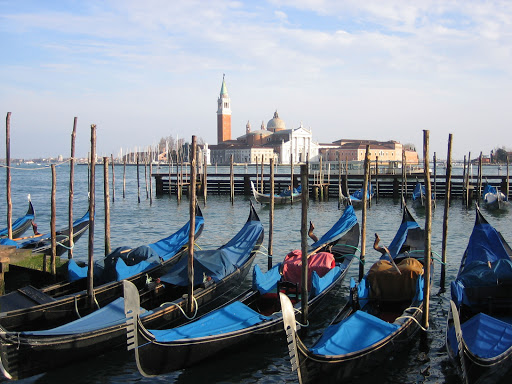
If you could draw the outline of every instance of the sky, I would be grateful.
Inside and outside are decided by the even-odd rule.
[[[435,151],[438,159],[446,158],[448,135],[453,134],[452,158],[460,159],[471,151],[472,158],[498,147],[512,148],[512,1],[390,0],[272,0],[266,1],[82,0],[0,0],[0,114],[11,112],[11,158],[69,157],[73,118],[78,117],[76,157],[85,157],[90,149],[90,125],[97,124],[97,154],[104,156],[157,144],[162,137],[173,136],[188,140],[195,135],[210,144],[216,144],[216,117],[217,103],[224,73],[231,102],[232,116],[232,139],[244,135],[247,121],[256,129],[270,120],[276,109],[288,128],[303,126],[312,130],[315,142],[329,143],[342,138],[388,140],[414,144],[421,155],[423,150],[423,130],[429,130],[431,158]],[[0,129],[0,139],[5,144],[5,129]]]

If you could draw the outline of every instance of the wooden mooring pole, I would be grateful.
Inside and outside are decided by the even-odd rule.
[[[378,204],[379,196],[379,179],[378,181],[379,173],[379,158],[380,157],[376,156],[375,169],[375,180],[376,200]]]
[[[87,288],[87,290],[89,307],[93,309],[95,300],[93,283],[94,285],[94,235],[95,211],[95,170],[96,148],[96,124],[91,124],[91,156],[90,179],[90,184],[89,191],[90,189],[89,210],[89,225],[88,258]]]
[[[294,168],[293,159],[293,155],[291,152],[290,157],[290,173],[291,177],[290,184],[290,201],[292,205],[293,203],[293,196],[294,178]]]
[[[196,142],[196,136],[192,136],[192,143],[190,165],[190,179],[189,202],[190,224],[188,252],[188,278],[189,280],[187,302],[187,311],[190,317],[194,312],[194,253],[195,231],[195,221],[196,199],[196,151],[197,147]]]
[[[204,206],[206,206],[207,196],[207,158],[205,153],[204,158],[204,163],[203,174],[204,172],[203,179],[203,192],[204,202]]]
[[[261,161],[261,193],[264,193],[264,157],[262,154]]]
[[[445,288],[446,265],[447,257],[447,245],[448,225],[448,221],[451,192],[451,178],[452,166],[451,162],[452,140],[452,134],[449,134],[448,143],[448,147],[446,165],[446,184],[445,203],[443,220],[442,245],[442,259],[440,277],[440,286],[441,292],[444,292]]]
[[[51,239],[51,254],[50,265],[51,273],[55,278],[56,272],[56,219],[56,184],[57,186],[56,171],[55,164],[51,164],[52,181],[51,198],[51,219],[50,223]],[[46,266],[46,256],[44,259],[44,269]]]
[[[366,225],[367,203],[368,185],[370,165],[369,156],[370,147],[371,146],[367,145],[364,163],[364,178],[363,187],[362,210],[361,233],[361,248],[359,270],[359,281],[361,281],[364,275],[364,262],[365,258],[366,236]]]
[[[152,205],[152,172],[152,163],[150,163],[149,168],[149,191],[150,205]]]
[[[141,201],[140,198],[140,183],[139,166],[139,162],[140,164],[139,157],[139,153],[137,153],[136,163],[137,175],[137,195],[139,205]]]
[[[230,158],[230,200],[233,206],[234,202],[234,162],[233,155],[231,155]],[[258,173],[257,170],[256,168],[256,173]]]
[[[112,177],[112,202],[115,202],[115,168],[113,154],[111,154],[111,159]]]
[[[272,157],[270,160],[270,198],[269,221],[269,235],[268,248],[268,271],[272,268],[273,244],[273,236],[274,216],[275,200],[274,202],[275,197],[274,196],[275,192],[274,177],[274,160]]]
[[[301,198],[302,203],[301,218],[301,250],[302,254],[301,258],[302,262],[301,291],[302,324],[307,324],[308,314],[309,309],[308,304],[308,244],[307,240],[308,226],[308,214],[307,216],[309,193],[306,192],[309,190],[309,184],[308,166],[304,164],[300,166],[302,191]]]
[[[126,195],[126,155],[123,160],[123,199],[125,199]]]
[[[12,209],[11,186],[11,168],[10,145],[10,124],[11,112],[8,112],[6,118],[6,184],[7,216],[7,220],[8,238],[12,240]]]
[[[431,249],[431,227],[432,199],[429,164],[429,130],[424,130],[424,142],[423,146],[424,168],[424,175],[426,195],[425,198],[425,235],[424,258],[424,298],[423,317],[422,321],[424,329],[428,329],[429,325],[429,313],[430,291]]]
[[[77,117],[74,118],[73,128],[71,136],[71,148],[70,171],[69,187],[68,208],[68,220],[69,236],[69,240],[68,259],[73,258],[73,249],[74,245],[73,234],[73,211],[74,189],[74,179],[75,157],[75,149],[76,135],[77,121]]]
[[[482,152],[480,152],[478,163],[478,182],[477,201],[480,202],[482,190],[481,191],[482,185]]]
[[[105,257],[111,253],[110,230],[110,207],[109,184],[109,176],[108,171],[109,161],[108,157],[103,157],[104,171],[104,211],[105,209],[104,218],[105,234],[104,239],[105,253]]]

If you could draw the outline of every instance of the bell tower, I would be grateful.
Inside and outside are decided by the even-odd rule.
[[[217,126],[218,140],[217,144],[221,144],[221,143],[226,141],[231,140],[231,115],[230,100],[225,82],[224,76],[223,74],[223,79],[219,98],[218,98],[217,121]]]

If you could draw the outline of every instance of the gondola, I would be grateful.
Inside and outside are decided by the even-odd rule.
[[[425,186],[421,182],[417,182],[413,190],[412,195],[412,203],[414,208],[425,208],[425,202],[426,190]],[[432,207],[435,208],[435,196],[433,192],[432,194],[432,199],[431,197]]]
[[[128,334],[128,349],[134,349],[139,372],[143,375],[149,377],[188,367],[208,358],[226,349],[258,340],[265,336],[274,337],[282,332],[282,317],[277,292],[285,291],[295,299],[295,310],[299,312],[301,303],[299,299],[301,277],[298,251],[293,251],[283,262],[276,265],[266,273],[262,273],[258,265],[254,267],[252,288],[244,292],[236,299],[224,306],[180,327],[165,329],[148,329],[143,325],[144,316],[140,315],[137,290],[125,292],[130,298],[125,301],[133,305],[126,310],[134,330]],[[312,314],[319,304],[331,290],[338,286],[345,276],[352,261],[352,256],[359,243],[359,227],[353,207],[349,205],[342,216],[325,235],[311,246],[308,255],[312,284],[308,301],[310,314]]]
[[[508,199],[506,195],[502,192],[500,192],[497,188],[486,182],[483,191],[482,195],[484,207],[491,210],[504,209],[508,207]]]
[[[20,379],[104,353],[125,345],[126,335],[126,320],[124,312],[123,283],[129,280],[136,286],[140,295],[140,302],[147,310],[144,317],[144,322],[157,327],[165,322],[184,322],[182,310],[188,300],[184,296],[187,292],[187,273],[186,269],[188,252],[184,249],[177,263],[167,267],[141,273],[126,280],[111,283],[95,288],[95,296],[99,309],[91,311],[87,304],[89,299],[85,292],[74,296],[67,296],[59,300],[40,306],[38,311],[15,311],[0,315],[0,369],[6,378]],[[218,268],[210,271],[210,278],[203,279],[203,271],[195,262],[195,302],[200,311],[211,310],[229,292],[237,287],[245,277],[263,239],[263,228],[252,206],[249,219],[241,231],[226,244],[216,250],[194,252],[195,261]]]
[[[293,309],[289,300],[285,295],[280,295],[284,315],[284,326],[291,358],[292,369],[297,371],[300,382],[338,383],[373,369],[406,345],[417,332],[422,315],[423,299],[423,267],[422,263],[424,242],[424,231],[418,226],[405,205],[402,222],[387,252],[370,269],[358,285],[352,278],[348,301],[314,345],[308,348],[299,337]],[[395,269],[400,269],[400,275]]]
[[[29,194],[28,199],[29,205],[26,214],[22,217],[19,218],[12,223],[12,239],[15,241],[30,227],[35,217],[34,209]],[[0,230],[0,239],[4,239],[8,237],[8,228],[3,228],[5,229]]]
[[[300,186],[292,191],[288,190],[283,191],[281,194],[274,194],[274,204],[283,204],[290,203],[294,201],[300,201],[301,195],[301,186]],[[251,180],[251,187],[254,199],[261,204],[269,204],[271,199],[270,194],[264,194],[257,191],[255,187],[253,182]]]
[[[51,255],[51,234],[36,234],[28,239],[17,243],[17,248],[24,249],[28,249],[32,250],[32,253]],[[70,232],[68,227],[67,228],[56,231],[56,255],[60,256],[68,250],[70,246],[69,236]],[[74,221],[73,224],[73,243],[76,243],[87,230],[89,226],[89,211],[87,211],[81,218]]]
[[[492,383],[497,382],[512,369],[512,250],[499,232],[486,221],[477,206],[475,224],[461,262],[457,277],[451,284],[451,299],[446,332],[446,346],[449,357],[457,369],[463,383]]]
[[[362,206],[363,198],[363,188],[357,190],[353,193],[348,196],[348,198],[345,198],[345,203],[348,204],[352,205],[357,208]],[[372,200],[370,199],[372,199],[374,195],[374,191],[371,183],[368,184],[367,195],[367,202]]]

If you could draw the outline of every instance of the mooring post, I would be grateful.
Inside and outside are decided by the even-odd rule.
[[[169,149],[167,153],[168,167],[168,191],[170,197],[172,195],[172,191],[171,174],[171,153]]]
[[[290,178],[290,200],[291,204],[293,204],[293,197],[294,179],[294,168],[293,159],[293,155],[291,152],[290,157],[290,173],[291,171]]]
[[[341,168],[341,159],[339,153],[338,154],[338,209],[341,209],[343,195],[342,192],[342,187]]]
[[[446,253],[447,245],[448,223],[449,210],[451,193],[451,178],[452,166],[451,162],[452,140],[452,134],[449,134],[448,145],[446,168],[446,184],[445,203],[443,221],[442,246],[442,257],[441,270],[440,281],[441,291],[444,292],[445,287],[446,265],[447,257]]]
[[[359,281],[361,281],[364,275],[365,250],[366,244],[366,224],[367,206],[367,202],[369,171],[370,166],[369,159],[370,145],[366,145],[366,150],[364,164],[364,176],[363,189],[362,210],[361,233],[361,248],[359,268]]]
[[[204,202],[204,206],[206,206],[207,196],[207,178],[208,174],[207,169],[207,158],[206,154],[203,155],[204,159],[204,166],[203,170],[204,174],[203,179],[203,188]]]
[[[380,157],[376,156],[375,167],[375,182],[376,196],[376,200],[378,204],[379,196],[379,183],[378,179],[379,173],[379,158]]]
[[[425,207],[425,235],[424,258],[424,297],[423,320],[423,327],[428,330],[429,324],[429,311],[430,293],[431,247],[431,195],[431,189],[429,165],[429,130],[424,130],[424,143],[423,147],[424,167],[424,176],[426,192]]]
[[[108,157],[103,157],[104,169],[104,205],[105,215],[104,219],[105,233],[104,239],[105,253],[105,257],[111,253],[110,232],[110,206],[109,185],[108,163],[109,161]]]
[[[479,202],[480,202],[482,190],[481,191],[482,185],[482,170],[483,172],[482,163],[482,152],[480,152],[478,164],[478,190],[477,195],[478,193],[477,200]]]
[[[8,238],[12,240],[12,209],[11,186],[11,169],[10,146],[10,124],[11,112],[8,112],[6,118],[6,185],[7,189],[6,193],[7,205],[7,218]]]
[[[434,152],[433,159],[433,168],[434,186],[434,190],[433,194],[436,200],[437,198],[437,171],[436,162],[437,164],[436,152]]]
[[[123,199],[125,199],[126,195],[126,155],[123,160]]]
[[[152,205],[152,161],[149,166],[149,189],[150,205]]]
[[[234,159],[232,154],[230,157],[230,199],[233,206],[234,203]]]
[[[506,187],[506,191],[507,201],[509,198],[509,157],[507,154],[506,160],[507,170]]]
[[[403,208],[403,203],[405,200],[404,192],[405,190],[405,172],[406,174],[405,167],[405,151],[402,150],[402,173],[401,192],[401,198],[400,200],[401,208]]]
[[[195,231],[195,221],[196,199],[196,151],[197,147],[196,142],[196,136],[192,135],[192,142],[190,166],[190,185],[189,198],[190,225],[188,249],[188,278],[189,280],[187,302],[187,311],[190,317],[194,312],[194,253]]]
[[[140,204],[140,183],[139,166],[139,162],[140,164],[139,157],[139,153],[137,153],[136,159],[137,177],[137,191],[138,203]]]
[[[73,249],[74,245],[73,234],[73,211],[74,189],[74,179],[75,157],[75,147],[76,135],[77,121],[77,117],[74,118],[73,128],[71,136],[71,147],[70,170],[69,188],[68,207],[68,220],[69,236],[69,240],[68,259],[73,258]]]
[[[112,177],[112,202],[115,202],[115,168],[113,154],[111,154],[111,159]]]
[[[262,154],[261,161],[261,193],[264,193],[264,157]]]
[[[466,198],[467,198],[466,187],[466,173],[467,175],[466,168],[466,155],[464,155],[463,169],[462,186],[463,195],[462,198],[462,204],[467,207],[467,203]]]
[[[301,255],[302,264],[301,293],[302,323],[307,325],[308,311],[308,244],[307,240],[308,226],[308,217],[307,213],[308,209],[308,202],[309,194],[306,192],[310,189],[308,185],[309,181],[308,169],[307,165],[304,164],[300,166],[302,191],[301,198],[302,203],[301,218],[301,247],[302,257]]]
[[[56,240],[56,185],[57,185],[55,164],[51,164],[52,181],[51,200],[51,219],[50,223],[51,239],[51,254],[50,265],[51,273],[55,278],[56,272],[56,245],[57,247]],[[46,265],[46,260],[44,260],[44,264]]]
[[[95,212],[95,177],[96,143],[96,124],[91,124],[91,156],[90,179],[90,184],[89,191],[90,189],[89,212],[90,217],[89,220],[89,228],[88,232],[89,236],[88,247],[88,262],[87,285],[88,303],[90,308],[93,308],[95,300],[93,283],[94,285],[94,234]]]
[[[146,199],[149,199],[148,180],[147,170],[148,166],[148,153],[146,152],[144,156],[144,169],[145,183]]]
[[[274,159],[270,157],[270,198],[269,221],[269,231],[268,254],[268,271],[272,268],[273,244],[273,237],[274,215],[274,203],[275,205],[274,196],[275,192],[274,179]]]
[[[260,190],[259,183],[259,156],[256,155],[255,157],[256,161],[255,171],[256,177],[256,190],[258,191]]]
[[[345,187],[345,193],[347,197],[347,198],[351,195],[349,194],[348,179],[348,155],[345,160],[345,181],[344,179]]]

